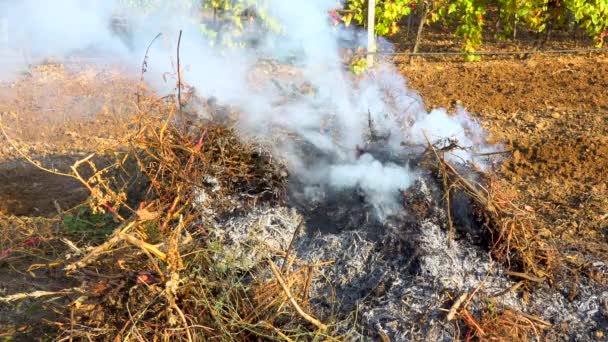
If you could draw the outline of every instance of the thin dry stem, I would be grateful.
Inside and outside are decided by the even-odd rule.
[[[268,262],[272,271],[276,278],[288,297],[292,305],[299,315],[306,320],[314,325],[322,331],[327,330],[327,326],[305,312],[301,308],[297,302],[294,298],[289,289],[286,285],[279,271],[273,261],[268,258]]]

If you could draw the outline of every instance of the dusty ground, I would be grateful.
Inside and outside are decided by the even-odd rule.
[[[0,111],[2,123],[6,128],[6,132],[16,146],[41,161],[43,165],[62,172],[85,154],[114,145],[127,129],[129,115],[133,112],[137,83],[118,67],[47,64],[34,68],[15,81],[0,84]],[[57,213],[54,201],[58,201],[60,207],[66,209],[86,199],[87,193],[76,181],[42,171],[25,161],[12,145],[2,135],[0,149],[0,213],[19,215],[49,216]]]
[[[451,107],[458,103],[474,113],[497,141],[506,142],[507,161],[495,174],[513,185],[520,195],[518,199],[543,225],[550,228],[547,236],[554,240],[561,240],[565,250],[572,249],[571,258],[599,257],[608,251],[608,89],[608,59],[604,57],[562,57],[555,58],[533,58],[529,60],[495,60],[472,63],[419,61],[413,65],[399,64],[412,87],[420,92],[428,107]],[[42,157],[45,165],[60,169],[83,154],[114,143],[126,129],[124,118],[133,110],[136,81],[113,68],[68,68],[60,66],[46,66],[34,70],[17,81],[0,85],[0,112],[8,134],[17,140],[16,145],[37,157]],[[46,269],[24,272],[29,264],[50,262],[55,256],[37,255],[41,243],[59,249],[66,247],[54,239],[53,233],[63,228],[58,219],[43,220],[35,217],[56,215],[57,207],[53,200],[63,209],[76,205],[85,198],[86,192],[71,180],[41,172],[27,164],[4,138],[0,137],[0,231],[0,275],[0,296],[30,289],[57,290],[64,286],[52,271]],[[53,318],[46,310],[54,301],[28,301],[10,311],[0,305],[0,337],[11,336],[20,329],[38,338],[45,333],[27,316],[33,312],[35,319]],[[608,333],[608,327],[600,328],[595,336],[599,340]],[[605,275],[599,275],[598,281],[605,285]],[[584,245],[575,244],[577,240],[586,241]],[[11,215],[23,215],[20,219]]]
[[[413,66],[402,64],[401,69],[408,79],[412,87],[420,92],[429,107],[451,107],[458,102],[471,111],[478,113],[497,112],[531,114],[541,111],[554,112],[566,111],[593,112],[600,114],[608,110],[608,100],[607,96],[608,80],[608,57],[604,56],[583,57],[571,56],[550,57],[546,56],[536,56],[527,60],[519,60],[485,61],[468,63],[456,62],[437,63],[420,60]],[[562,124],[566,117],[553,123]]]
[[[521,204],[530,206],[540,223],[549,229],[553,238],[559,241],[587,241],[591,244],[584,248],[593,250],[600,255],[605,255],[608,229],[608,100],[608,58],[597,56],[592,58],[576,57],[542,58],[538,57],[525,61],[493,61],[474,63],[420,63],[415,66],[403,66],[402,71],[408,78],[412,87],[420,91],[429,107],[461,105],[474,113],[497,141],[506,142],[511,157],[496,173],[515,186],[520,195]]]

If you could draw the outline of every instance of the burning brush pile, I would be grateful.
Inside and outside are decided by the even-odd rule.
[[[378,340],[384,341],[477,339],[528,340],[544,336],[586,338],[607,321],[607,293],[591,277],[577,278],[581,270],[566,270],[563,256],[533,223],[534,216],[519,205],[509,185],[492,177],[492,171],[502,155],[500,146],[488,145],[484,129],[463,109],[427,111],[422,101],[390,63],[381,62],[362,76],[351,75],[340,61],[337,42],[346,35],[357,42],[358,33],[334,28],[324,19],[333,1],[307,2],[295,10],[284,1],[270,1],[269,12],[289,34],[261,33],[256,48],[216,51],[197,33],[198,23],[179,32],[176,62],[170,40],[149,47],[142,70],[157,93],[176,92],[166,97],[137,95],[137,117],[117,147],[98,153],[113,156],[114,163],[98,167],[94,154],[77,162],[66,175],[84,184],[91,194],[90,211],[112,214],[115,229],[102,242],[83,245],[64,240],[71,250],[59,264],[73,283],[68,313],[56,324],[63,338],[133,340],[177,339],[190,340]],[[158,26],[172,33],[187,22],[163,17]],[[151,62],[169,51],[169,67]],[[170,68],[176,68],[175,87],[167,82]],[[291,64],[276,62],[297,49]],[[563,272],[576,272],[575,281],[565,282]],[[149,33],[152,16],[138,32]],[[568,300],[563,289],[577,294]]]
[[[559,298],[542,284],[554,281],[561,255],[535,232],[529,216],[512,203],[509,192],[465,158],[496,156],[490,152],[477,153],[463,147],[457,139],[433,139],[425,130],[420,143],[395,138],[396,131],[386,131],[370,112],[361,115],[365,123],[365,138],[355,146],[315,144],[302,134],[276,124],[266,139],[253,140],[239,131],[242,114],[234,108],[197,98],[192,88],[178,103],[176,97],[140,97],[140,114],[115,154],[117,162],[106,168],[96,168],[92,155],[73,165],[71,176],[81,181],[91,191],[90,210],[112,213],[116,227],[104,242],[87,247],[74,245],[64,267],[68,278],[77,283],[65,321],[56,323],[65,337],[151,340],[157,338],[248,340],[264,339],[283,340],[315,339],[448,340],[466,337],[527,340],[561,332],[551,329],[556,316],[547,316],[541,301]],[[319,136],[338,141],[346,135],[329,124],[320,129]],[[585,333],[593,319],[571,316],[572,329]],[[580,303],[560,301],[552,305],[567,312]],[[599,289],[588,286],[580,290],[599,297]]]

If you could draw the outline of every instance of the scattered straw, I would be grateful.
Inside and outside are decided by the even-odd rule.
[[[8,303],[25,299],[32,298],[38,298],[48,296],[60,296],[72,294],[79,290],[75,289],[70,289],[59,291],[36,291],[28,293],[20,293],[7,296],[3,297],[0,297],[0,302]]]
[[[322,331],[327,330],[327,326],[305,312],[302,309],[294,298],[289,289],[286,285],[284,280],[282,276],[276,266],[272,260],[268,259],[268,262],[273,273],[288,297],[295,310],[299,313],[298,314],[306,320],[314,325]]]

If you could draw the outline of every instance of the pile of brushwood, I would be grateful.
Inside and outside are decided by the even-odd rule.
[[[64,238],[70,250],[65,259],[48,266],[62,269],[76,286],[61,293],[69,296],[70,304],[62,320],[55,322],[62,338],[102,340],[202,340],[315,340],[362,338],[398,339],[404,331],[400,324],[379,320],[365,326],[366,313],[361,317],[329,308],[323,296],[353,295],[357,279],[346,279],[348,287],[334,286],[329,278],[348,274],[348,263],[362,253],[356,246],[369,246],[370,259],[361,261],[361,281],[374,273],[374,267],[389,266],[359,302],[363,307],[371,295],[383,306],[381,299],[400,288],[413,292],[404,285],[411,281],[421,287],[420,274],[404,280],[403,270],[419,273],[431,262],[431,250],[416,250],[402,264],[397,264],[398,255],[385,255],[395,260],[374,261],[380,248],[353,231],[328,234],[323,242],[313,235],[299,239],[304,226],[314,224],[295,210],[282,210],[288,199],[288,173],[282,163],[271,155],[267,147],[242,141],[231,127],[230,118],[204,119],[186,114],[173,96],[162,98],[141,96],[139,100],[140,113],[133,123],[131,131],[115,148],[93,154],[77,162],[65,176],[75,178],[90,191],[89,207],[93,213],[104,212],[112,215],[114,230],[103,240],[83,247]],[[430,203],[423,190],[403,194],[408,216],[394,226],[404,235],[410,220],[420,218],[410,231],[421,236],[436,232],[428,222],[434,221],[446,237],[447,244],[439,249],[450,251],[450,242],[459,235],[452,200],[469,203],[472,215],[484,229],[486,247],[507,271],[499,275],[518,279],[503,294],[555,281],[566,263],[559,251],[535,227],[527,210],[517,206],[507,184],[479,173],[476,177],[463,177],[462,169],[443,158],[450,148],[429,143],[416,161],[426,168],[441,196]],[[453,337],[488,338],[524,340],[539,336],[552,325],[541,318],[506,306],[490,310],[481,297],[483,281],[474,288],[456,295],[454,287],[434,310],[456,325],[448,332]],[[353,245],[356,255],[350,260],[315,260],[309,257],[350,250]],[[391,248],[406,249],[416,247],[406,239],[396,239]],[[98,155],[113,156],[114,162],[99,168],[95,161]],[[400,292],[391,306],[405,305],[404,292]],[[352,237],[352,246],[335,247],[327,242],[344,243]],[[439,213],[432,218],[424,217],[430,211]],[[315,243],[319,243],[319,250],[310,250]],[[369,224],[366,216],[360,224]]]
[[[133,132],[111,153],[117,155],[116,164],[97,170],[92,155],[76,163],[69,176],[80,180],[91,192],[90,207],[93,212],[108,212],[114,216],[116,227],[104,242],[87,248],[73,247],[73,252],[64,265],[68,277],[78,280],[77,297],[70,305],[66,321],[60,324],[65,337],[80,338],[127,340],[185,339],[190,341],[214,338],[244,340],[258,338],[298,338],[329,333],[327,327],[308,313],[303,288],[310,280],[309,265],[304,265],[288,255],[288,251],[276,250],[264,255],[264,262],[247,271],[217,261],[216,252],[221,249],[212,229],[226,217],[250,210],[259,202],[274,203],[283,198],[287,173],[263,148],[242,142],[228,126],[184,116],[178,108],[165,99],[141,99],[140,107],[146,108],[133,124]],[[81,177],[82,169],[94,169],[92,177]],[[291,264],[279,270],[275,263]],[[127,193],[137,197],[137,201],[129,200]]]

